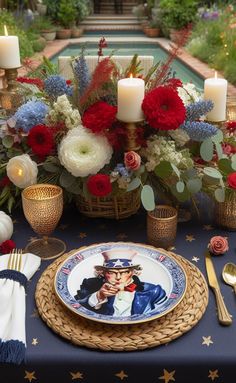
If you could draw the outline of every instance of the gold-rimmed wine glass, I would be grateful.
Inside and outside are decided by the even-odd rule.
[[[66,249],[65,243],[60,239],[49,237],[56,227],[61,217],[63,210],[63,195],[62,188],[58,186],[49,184],[36,184],[25,188],[22,192],[22,202],[24,214],[26,219],[34,231],[36,233],[42,236],[42,238],[34,240],[26,246],[26,250],[39,256],[43,259],[49,259],[57,257],[64,253]]]

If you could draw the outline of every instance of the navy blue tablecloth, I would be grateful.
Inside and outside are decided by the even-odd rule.
[[[27,347],[25,364],[18,366],[7,364],[0,364],[0,383],[32,383],[47,383],[51,382],[62,383],[76,382],[93,383],[144,383],[172,382],[181,383],[208,383],[213,381],[219,383],[232,383],[236,364],[236,298],[231,287],[225,285],[221,277],[221,271],[226,262],[236,262],[236,248],[235,233],[223,231],[203,222],[192,221],[184,223],[179,223],[177,237],[175,245],[175,252],[182,255],[199,267],[206,277],[204,257],[204,253],[210,238],[214,235],[228,236],[230,250],[223,256],[214,257],[214,263],[219,279],[222,293],[226,304],[234,320],[232,325],[228,327],[221,326],[218,322],[214,294],[210,291],[209,302],[206,312],[198,324],[188,332],[177,339],[165,345],[143,351],[127,352],[105,352],[76,346],[55,334],[40,318],[36,309],[34,297],[36,284],[42,272],[52,261],[43,261],[40,268],[29,283],[27,290],[27,308],[26,319]],[[146,214],[142,211],[136,215],[127,219],[119,221],[102,219],[91,219],[81,216],[77,210],[72,208],[64,212],[62,219],[54,235],[66,241],[68,251],[81,246],[102,242],[119,241],[140,242],[147,243],[146,230]],[[22,212],[18,211],[12,215],[15,221],[13,239],[16,243],[18,248],[24,247],[31,238],[36,236],[24,218]]]

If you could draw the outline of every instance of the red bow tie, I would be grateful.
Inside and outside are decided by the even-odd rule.
[[[135,290],[137,286],[135,283],[130,283],[129,285],[125,286],[124,291],[128,291],[131,292],[135,291]]]

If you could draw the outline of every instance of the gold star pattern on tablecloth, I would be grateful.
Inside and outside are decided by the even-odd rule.
[[[208,378],[210,378],[213,382],[214,380],[215,379],[219,377],[218,372],[218,370],[212,370],[214,371],[210,370],[209,369],[209,373]]]
[[[164,375],[159,377],[158,379],[163,380],[164,380],[165,383],[169,383],[171,381],[175,381],[174,374],[175,374],[175,370],[174,370],[170,372],[169,372],[165,369],[164,368],[163,373]]]
[[[122,380],[123,380],[123,379],[128,377],[127,373],[126,375],[125,372],[122,370],[118,373],[114,375],[116,376]]]
[[[185,239],[187,240],[185,241],[191,242],[195,240],[195,237],[191,234],[187,235],[186,235]]]
[[[203,228],[204,230],[209,231],[214,229],[212,225],[204,225]]]
[[[195,256],[192,258],[192,262],[193,261],[197,263],[197,262],[201,259]]]
[[[37,310],[36,307],[33,311],[33,313],[29,316],[33,318],[38,318],[39,316],[38,308]]]
[[[116,237],[117,239],[122,241],[123,240],[127,239],[129,237],[124,233],[120,233],[116,235]]]
[[[74,373],[72,372],[70,372],[71,376],[71,378],[72,380],[83,379],[83,374],[80,372],[78,371]]]
[[[211,343],[212,345],[213,343],[213,342],[211,338],[211,336],[205,337],[206,336],[202,336],[203,341],[202,344],[203,345],[205,345],[209,347]]]
[[[24,379],[26,379],[30,382],[32,382],[32,380],[36,380],[37,378],[35,376],[35,371],[30,372],[25,370],[25,374],[26,374],[24,377]]]
[[[31,344],[35,346],[39,343],[37,338],[33,338],[33,339],[31,343]]]
[[[79,238],[83,239],[87,237],[87,234],[84,232],[80,232],[79,234]]]

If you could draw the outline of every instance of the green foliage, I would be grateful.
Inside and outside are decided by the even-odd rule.
[[[66,28],[70,28],[73,24],[74,23],[76,18],[75,13],[76,9],[74,0],[61,0],[60,2],[59,9],[57,17],[58,21],[60,25]]]
[[[187,46],[187,48],[192,55],[207,63],[215,69],[222,71],[224,75],[231,83],[236,84],[236,72],[235,68],[236,54],[235,44],[236,38],[236,18],[233,12],[229,13],[226,8],[221,11],[221,14],[217,20],[201,20],[196,24],[192,33],[191,38]]]
[[[161,18],[161,22],[164,28],[171,28],[179,30],[185,28],[190,24],[196,21],[197,15],[197,9],[198,3],[194,0],[160,0]]]
[[[44,30],[51,31],[55,31],[56,29],[56,28],[52,21],[49,17],[41,16],[36,18],[32,26],[32,29],[39,32]]]

